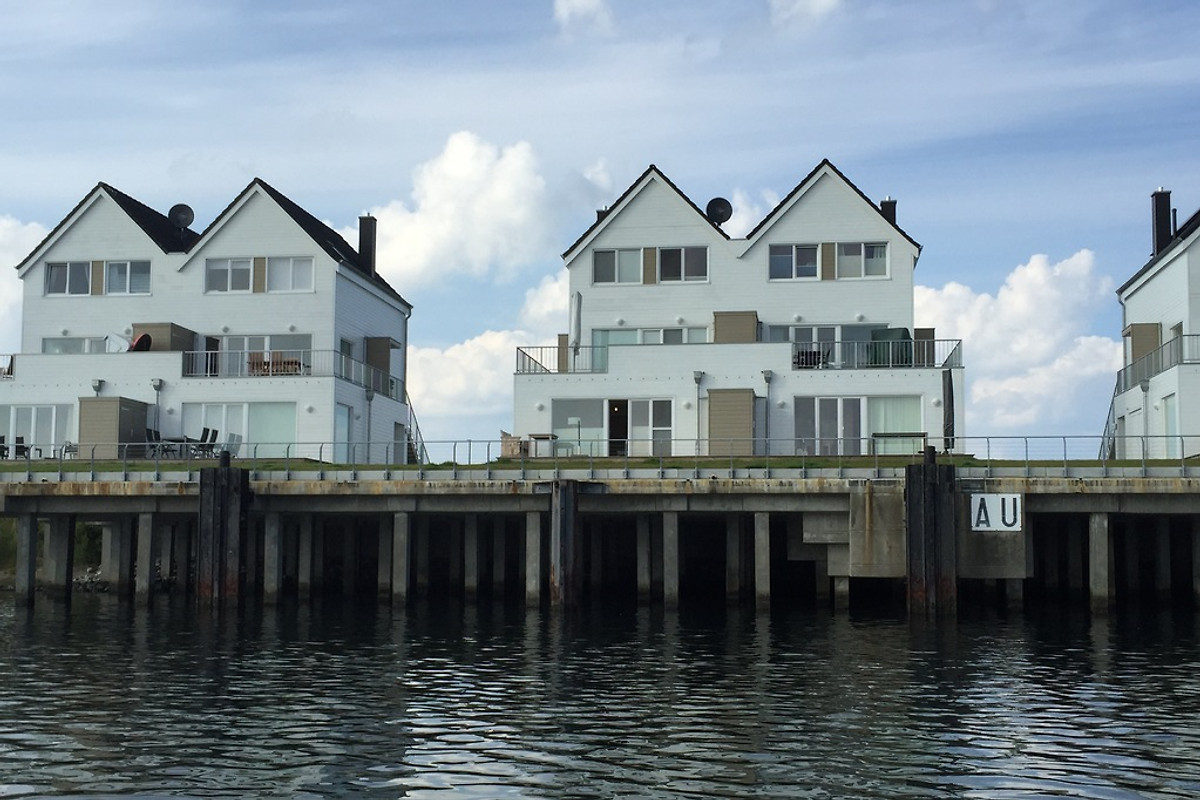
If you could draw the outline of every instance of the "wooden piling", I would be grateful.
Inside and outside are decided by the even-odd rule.
[[[957,609],[957,563],[954,467],[936,464],[936,449],[928,447],[922,464],[906,466],[907,568],[908,606],[910,615],[924,617],[953,616]]]
[[[552,607],[571,608],[577,606],[581,594],[579,585],[580,575],[579,562],[581,549],[577,540],[578,533],[576,519],[578,483],[573,480],[558,480],[553,483],[551,495],[550,566],[550,594]]]

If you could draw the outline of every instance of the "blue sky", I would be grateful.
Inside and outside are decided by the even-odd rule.
[[[367,210],[380,216],[381,269],[413,304],[411,392],[427,437],[493,439],[509,422],[514,347],[547,343],[567,324],[560,253],[652,162],[700,205],[719,194],[735,201],[734,225],[747,230],[825,156],[871,197],[897,197],[899,224],[925,247],[917,272],[917,320],[966,343],[969,435],[1100,434],[1119,361],[1120,315],[1113,289],[1149,257],[1149,192],[1167,186],[1183,219],[1200,206],[1200,53],[1194,46],[1200,7],[1186,2],[1022,2],[1018,0],[743,0],[739,2],[596,0],[520,2],[212,2],[182,6],[142,0],[87,3],[52,0],[0,10],[0,108],[0,264],[13,265],[101,179],[160,210],[187,201],[203,227],[256,175],[339,229]],[[19,283],[12,269],[0,272],[0,351],[19,351]]]

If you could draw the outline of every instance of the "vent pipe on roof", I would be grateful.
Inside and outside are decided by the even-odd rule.
[[[359,241],[358,252],[360,261],[363,268],[367,273],[373,276],[376,274],[376,232],[377,220],[373,216],[365,215],[359,217]]]
[[[896,225],[896,201],[889,196],[880,202],[880,211],[886,220],[893,225]]]
[[[1170,191],[1160,188],[1152,193],[1152,239],[1153,249],[1152,256],[1157,256],[1164,250],[1172,238],[1171,221]]]

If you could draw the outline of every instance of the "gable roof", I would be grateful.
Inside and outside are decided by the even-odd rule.
[[[112,199],[139,228],[165,253],[186,252],[199,238],[199,234],[189,228],[180,229],[165,216],[104,182],[99,182],[70,211],[15,268],[21,273],[55,240],[70,227],[82,211],[96,201],[102,193]]]
[[[766,230],[814,183],[823,171],[827,170],[833,173],[857,194],[862,200],[917,249],[919,255],[923,247],[895,223],[887,219],[878,205],[869,198],[826,157],[803,179],[746,235],[745,240],[749,243]],[[727,240],[732,239],[720,226],[710,220],[705,213],[664,174],[652,163],[617,199],[608,209],[597,212],[597,219],[561,254],[565,260],[585,242],[594,236],[614,214],[619,212],[653,176],[660,179],[673,190],[703,219]]]
[[[1154,255],[1131,277],[1116,290],[1116,294],[1120,296],[1135,283],[1153,269],[1157,264],[1165,259],[1177,245],[1190,237],[1200,229],[1200,210],[1192,214],[1176,231],[1174,235],[1158,253]]]
[[[357,250],[349,245],[342,236],[260,178],[255,178],[200,234],[189,228],[180,229],[166,216],[104,182],[100,182],[63,218],[16,268],[20,272],[33,263],[44,249],[70,227],[80,214],[102,194],[108,197],[165,253],[189,253],[223,223],[256,187],[260,188],[325,252],[337,262],[345,264],[378,288],[411,309],[411,305],[381,276],[362,261]]]
[[[663,173],[653,163],[626,189],[608,209],[597,212],[597,218],[561,256],[565,259],[585,241],[591,238],[645,186],[653,176],[668,186],[707,223],[722,236],[726,239],[730,239],[729,235],[708,218],[706,214]]]
[[[923,247],[894,222],[886,218],[878,205],[869,198],[826,157],[787,194],[745,237],[747,242],[751,242],[768,229],[817,180],[821,173],[827,170],[833,173],[858,195],[862,200],[917,249],[918,254]]]
[[[382,291],[410,308],[413,307],[377,272],[373,273],[368,265],[364,264],[355,248],[349,245],[341,235],[266,182],[257,176],[214,219],[197,238],[193,246],[200,244],[227,221],[257,188],[266,194],[331,258],[339,263],[345,264]]]
[[[186,252],[199,238],[199,234],[187,227],[179,228],[166,216],[105,183],[98,183],[109,195],[125,212],[165,253]]]

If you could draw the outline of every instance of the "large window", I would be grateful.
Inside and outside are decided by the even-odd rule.
[[[642,260],[641,249],[632,249],[597,250],[593,252],[593,283],[599,284],[606,283],[619,283],[634,284],[641,283],[642,277]]]
[[[150,294],[150,261],[108,261],[105,266],[106,285],[105,290],[107,294]]]
[[[42,340],[42,353],[47,354],[67,354],[102,353],[106,352],[106,337],[47,337]]]
[[[886,277],[888,273],[887,266],[887,243],[841,243],[837,245],[836,270],[836,278],[841,279],[851,279],[867,277]]]
[[[862,397],[803,397],[794,397],[795,446],[797,454],[814,455],[859,455],[863,453],[862,436]]]
[[[309,257],[270,257],[267,262],[267,291],[272,292],[286,292],[313,291],[313,259]]]
[[[205,292],[249,292],[251,287],[251,266],[252,262],[250,258],[238,259],[209,259],[206,263],[206,269]]]
[[[679,248],[659,248],[659,282],[704,281],[708,279],[707,247],[681,247]]]
[[[46,270],[46,295],[86,295],[90,293],[91,287],[91,263],[86,261],[79,262],[49,263]]]
[[[769,245],[769,278],[773,280],[784,279],[813,279],[818,277],[818,245],[792,245]]]

